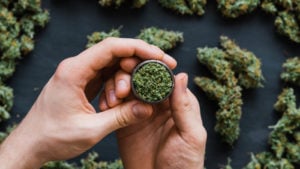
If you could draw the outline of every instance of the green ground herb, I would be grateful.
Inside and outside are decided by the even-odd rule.
[[[132,82],[133,90],[137,97],[144,101],[152,103],[159,102],[165,99],[172,91],[174,83],[173,80],[172,75],[167,68],[167,67],[160,63],[152,62],[144,62],[141,67],[138,67],[137,70],[133,73],[132,78]]]
[[[218,8],[225,17],[232,18],[236,18],[242,15],[244,15],[253,11],[259,6],[260,2],[260,0],[217,0],[218,6]]]
[[[141,31],[139,35],[136,37],[139,39],[141,39],[149,43],[150,44],[157,46],[163,50],[165,51],[168,50],[172,49],[176,47],[178,43],[182,43],[184,41],[183,34],[182,32],[166,30],[167,29],[160,29],[156,27],[150,27],[142,30]]]
[[[184,15],[193,15],[193,14],[201,16],[202,15],[206,12],[205,11],[204,9],[207,3],[207,1],[205,0],[158,0],[161,5],[162,6],[166,8],[174,11],[177,13]]]

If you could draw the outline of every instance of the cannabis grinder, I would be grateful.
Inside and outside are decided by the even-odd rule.
[[[148,103],[158,103],[163,101],[167,99],[171,94],[174,88],[174,77],[173,73],[169,67],[164,63],[160,61],[156,60],[147,60],[143,62],[142,62],[136,66],[132,74],[131,81],[131,86],[133,93],[138,99]]]

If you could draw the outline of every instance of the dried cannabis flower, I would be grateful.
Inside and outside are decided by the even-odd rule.
[[[182,42],[184,41],[183,34],[182,32],[168,31],[170,30],[161,29],[154,27],[148,27],[150,28],[143,29],[137,37],[139,39],[141,39],[160,48],[165,51],[176,47],[177,44]]]
[[[93,153],[89,153],[87,157],[81,160],[81,165],[79,166],[75,164],[66,162],[65,161],[51,162],[46,163],[41,169],[123,169],[123,165],[121,161],[122,160],[116,160],[113,162],[96,161],[99,156],[96,152],[91,152]]]
[[[88,42],[86,46],[86,48],[88,48],[107,38],[110,37],[120,37],[121,35],[120,31],[121,27],[117,29],[113,29],[108,32],[95,32],[90,35],[87,36]]]
[[[262,82],[264,78],[261,71],[261,63],[259,59],[251,52],[244,49],[242,49],[232,40],[225,36],[221,36],[220,39],[221,46],[222,46],[227,54],[227,58],[225,59],[229,60],[232,65],[233,70],[238,73],[238,83],[242,86],[246,88],[252,88],[263,87]]]
[[[196,77],[194,81],[209,97],[217,101],[220,109],[216,113],[216,117],[217,121],[214,129],[221,135],[224,141],[232,145],[237,138],[238,138],[240,129],[239,124],[242,112],[241,107],[243,103],[241,98],[242,96],[241,92],[242,88],[240,87],[251,88],[262,86],[261,82],[263,78],[261,71],[261,64],[258,58],[251,52],[243,50],[227,37],[221,36],[220,40],[223,50],[218,48],[198,48],[198,60],[208,68],[217,79],[216,81],[206,77]]]
[[[297,43],[300,43],[300,24],[299,26],[300,20],[300,1],[298,0],[263,0],[261,4],[261,8],[268,13],[272,14],[276,16],[275,23],[276,29],[277,27],[277,32],[287,37],[291,40]]]
[[[283,68],[284,70],[281,75],[281,79],[285,81],[286,82],[292,83],[297,85],[300,86],[300,61],[299,57],[295,57],[293,58],[287,59],[285,63],[283,64]]]
[[[285,88],[282,92],[278,97],[278,99],[274,106],[275,110],[279,111],[282,115],[282,116],[275,125],[270,127],[272,130],[269,136],[269,144],[271,148],[272,152],[263,152],[256,155],[251,155],[251,160],[244,169],[255,169],[259,168],[268,169],[294,169],[293,163],[298,164],[300,163],[300,109],[296,109],[296,98],[294,94],[294,90],[291,88]]]
[[[195,14],[200,16],[204,14],[205,12],[204,8],[207,2],[206,0],[158,0],[160,4],[164,7],[172,10],[180,14],[185,15],[185,14],[190,15]]]
[[[256,9],[260,3],[260,0],[217,0],[218,4],[218,8],[225,17],[232,18],[236,18],[240,16],[245,14],[250,13]]]
[[[161,102],[162,101],[168,97],[171,93],[173,89],[174,85],[174,78],[172,73],[168,67],[163,63],[159,61],[155,60],[147,60],[138,65],[135,69],[132,75],[132,89],[134,94],[140,99],[146,102],[153,103]]]
[[[14,1],[2,0],[0,3],[0,122],[4,121],[10,117],[9,112],[12,107],[13,103],[13,90],[4,83],[8,78],[12,76],[15,70],[16,64],[19,59],[33,50],[34,46],[34,37],[36,28],[45,26],[49,19],[49,13],[41,8],[41,0],[20,0]],[[12,129],[12,127],[8,127],[6,131],[0,133],[0,143],[5,138]]]
[[[149,0],[130,0],[132,1],[126,0],[99,0],[99,4],[104,7],[111,7],[118,8],[122,5],[126,3],[130,3],[132,7],[136,8],[140,8],[144,6],[148,1]]]

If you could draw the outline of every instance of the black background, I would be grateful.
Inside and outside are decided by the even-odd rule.
[[[36,38],[36,45],[35,50],[21,61],[14,76],[7,83],[14,88],[15,102],[12,112],[13,118],[8,123],[20,121],[28,111],[43,87],[55,70],[58,63],[66,57],[73,56],[84,50],[87,42],[86,36],[95,31],[106,31],[123,25],[122,37],[135,37],[142,28],[153,26],[184,32],[185,42],[175,49],[167,52],[179,62],[175,72],[187,72],[189,76],[189,87],[200,101],[203,121],[208,133],[205,164],[208,169],[215,169],[226,163],[228,157],[232,158],[232,164],[234,168],[242,168],[250,159],[250,152],[256,153],[267,149],[267,139],[269,131],[268,127],[276,122],[279,117],[273,110],[273,106],[279,93],[286,84],[281,82],[279,76],[282,70],[281,65],[288,57],[297,56],[300,52],[300,46],[276,34],[273,22],[274,18],[258,10],[249,15],[234,20],[224,19],[216,9],[216,1],[209,1],[204,16],[180,16],[159,6],[158,2],[153,0],[141,9],[122,8],[118,10],[110,9],[105,9],[99,6],[97,0],[90,1],[80,0],[43,0],[43,7],[49,10],[51,18],[50,22],[45,29],[41,30]],[[218,45],[220,35],[226,35],[236,40],[240,46],[254,52],[262,61],[262,69],[266,80],[264,88],[248,90],[243,90],[243,98],[244,102],[240,138],[232,148],[220,141],[220,137],[213,130],[215,122],[216,103],[208,99],[205,95],[192,81],[196,75],[210,75],[208,71],[204,66],[199,64],[196,58],[196,48],[205,46],[214,47]],[[102,160],[113,160],[119,157],[115,137],[112,133],[92,149],[98,152]]]

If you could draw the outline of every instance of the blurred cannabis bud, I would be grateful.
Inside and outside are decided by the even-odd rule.
[[[286,61],[283,65],[283,69],[284,69],[281,75],[281,79],[282,79],[286,82],[292,83],[296,85],[300,86],[300,60],[298,56],[297,57],[291,58],[286,60]]]
[[[272,14],[276,17],[275,22],[275,28],[276,26],[278,32],[283,35],[287,37],[291,40],[297,43],[300,43],[300,30],[299,26],[300,22],[300,1],[298,0],[263,0],[261,4],[261,8],[268,13]]]
[[[296,97],[292,88],[285,88],[282,92],[278,97],[278,99],[274,106],[275,110],[281,113],[281,117],[276,124],[270,127],[272,130],[269,135],[269,144],[272,150],[268,152],[262,152],[255,155],[251,154],[251,160],[244,169],[255,169],[259,168],[268,169],[295,169],[294,164],[300,164],[300,109],[296,109]]]
[[[158,0],[160,4],[164,7],[172,10],[176,12],[177,13],[184,15],[193,15],[193,14],[201,16],[205,13],[204,7],[205,8],[207,1],[205,0]]]
[[[217,0],[218,6],[218,8],[225,17],[232,18],[236,18],[242,15],[244,15],[253,11],[259,6],[260,2],[260,0]]]
[[[87,48],[91,47],[92,46],[105,39],[105,38],[112,37],[119,37],[121,36],[120,29],[121,31],[121,27],[117,28],[119,29],[112,29],[108,32],[103,32],[105,31],[99,32],[95,32],[90,35],[87,36],[88,41],[86,47]]]
[[[224,141],[231,145],[237,140],[240,132],[239,122],[241,117],[242,111],[241,107],[243,103],[242,98],[242,87],[247,88],[253,88],[262,87],[263,76],[261,72],[261,65],[260,61],[253,53],[241,48],[232,40],[225,36],[221,36],[220,41],[222,49],[216,48],[210,48],[206,47],[202,48],[197,48],[198,52],[197,56],[199,61],[206,66],[216,78],[215,80],[205,77],[196,77],[194,81],[210,98],[217,101],[220,109],[216,113],[216,117],[217,121],[214,129],[221,135]]]
[[[72,163],[64,162],[66,161],[50,162],[46,163],[41,169],[123,169],[123,165],[121,161],[122,160],[116,160],[112,162],[97,161],[99,156],[98,153],[94,152],[90,152],[87,157],[83,159],[81,159],[81,165],[79,165]]]
[[[165,51],[176,47],[177,44],[182,42],[184,41],[183,34],[182,32],[172,31],[164,29],[160,29],[155,27],[150,27],[148,28],[142,29],[140,33],[136,38],[141,39],[160,48]]]
[[[144,6],[148,1],[149,0],[130,0],[132,1],[126,0],[99,0],[99,4],[104,7],[111,7],[118,8],[122,5],[127,3],[129,4],[134,8],[140,8]]]
[[[13,89],[5,85],[6,80],[13,75],[18,60],[23,56],[27,54],[33,50],[34,46],[34,39],[36,28],[45,26],[49,19],[49,13],[41,8],[41,0],[18,0],[14,1],[2,0],[0,3],[0,122],[7,120],[10,116],[9,112],[13,105]],[[0,132],[0,141],[2,141],[7,135],[10,130],[9,126],[7,130],[8,131]]]

